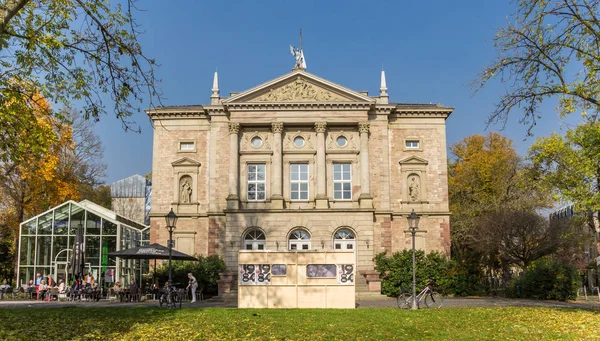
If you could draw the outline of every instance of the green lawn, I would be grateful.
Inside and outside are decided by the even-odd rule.
[[[118,340],[376,340],[430,339],[451,340],[550,340],[555,339],[578,340],[600,340],[600,314],[597,312],[540,308],[461,308],[415,311],[395,309],[311,310],[200,309],[165,310],[144,307],[98,308],[67,307],[67,308],[0,309],[0,340],[91,340],[95,339]]]

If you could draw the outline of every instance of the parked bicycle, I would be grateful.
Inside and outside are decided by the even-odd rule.
[[[436,284],[434,280],[430,280],[427,284],[425,288],[418,294],[416,299],[417,303],[417,307],[420,307],[423,302],[427,308],[441,308],[443,304],[443,299],[442,295],[432,289]],[[397,304],[399,308],[407,309],[412,307],[413,303],[413,295],[409,293],[405,292],[400,294],[397,298]]]
[[[174,285],[168,285],[162,289],[160,295],[159,300],[159,304],[161,308],[165,307],[166,308],[181,308],[182,302],[182,296]]]

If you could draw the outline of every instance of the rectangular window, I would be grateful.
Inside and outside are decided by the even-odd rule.
[[[182,151],[192,151],[195,149],[194,142],[180,142],[179,149]]]
[[[420,146],[420,142],[417,140],[406,140],[405,143],[405,148],[410,149],[418,149]]]
[[[308,200],[308,184],[308,164],[290,164],[290,187],[291,191],[290,196],[291,200]]]
[[[248,179],[247,196],[248,201],[262,201],[266,199],[266,168],[265,164],[248,164],[248,168],[247,179]]]
[[[342,163],[333,165],[334,171],[333,170],[334,178],[334,200],[351,200],[352,196],[351,165],[350,163]]]

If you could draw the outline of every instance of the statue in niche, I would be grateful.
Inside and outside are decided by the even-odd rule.
[[[419,183],[418,178],[417,176],[413,176],[409,185],[409,194],[411,201],[417,201],[419,198]]]
[[[192,189],[189,177],[183,177],[182,180],[180,191],[180,199],[182,203],[191,203],[192,191]]]

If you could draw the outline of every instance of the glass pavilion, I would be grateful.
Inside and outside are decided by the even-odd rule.
[[[17,281],[21,285],[35,279],[37,272],[43,276],[52,275],[55,280],[62,279],[69,279],[70,268],[69,263],[74,245],[77,226],[82,225],[84,232],[84,241],[85,273],[90,272],[102,286],[106,280],[111,280],[107,275],[114,273],[113,281],[120,280],[126,284],[132,278],[141,286],[142,276],[148,272],[148,261],[123,260],[108,256],[109,252],[116,251],[149,244],[149,226],[134,222],[88,200],[77,203],[70,200],[20,224],[18,267]]]

